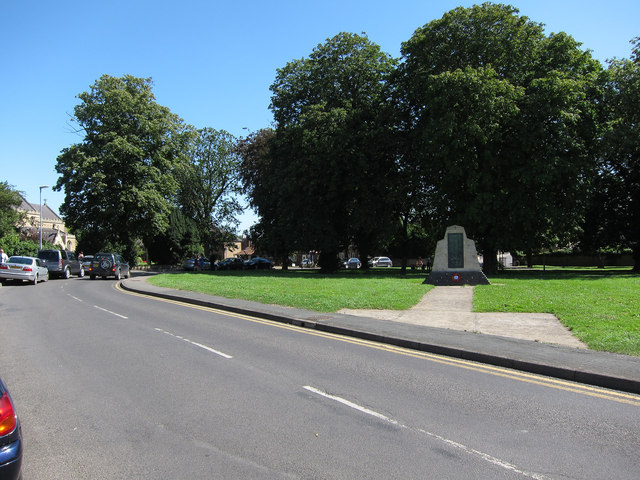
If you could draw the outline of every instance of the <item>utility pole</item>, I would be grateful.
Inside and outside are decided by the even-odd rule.
[[[50,187],[47,185],[42,185],[39,187],[40,191],[40,209],[39,230],[39,249],[42,250],[42,189]]]

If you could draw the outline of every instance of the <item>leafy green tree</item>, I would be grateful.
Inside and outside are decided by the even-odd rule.
[[[594,119],[589,94],[602,67],[569,36],[563,33],[545,36],[542,25],[518,15],[518,10],[509,6],[486,3],[468,8],[457,8],[419,29],[402,47],[404,62],[399,70],[397,84],[403,131],[407,132],[402,161],[415,163],[418,174],[428,186],[425,190],[433,222],[442,226],[455,223],[465,226],[470,237],[475,239],[484,255],[484,271],[491,274],[497,269],[496,250],[539,248],[560,241],[575,232],[582,217],[585,182],[593,166],[592,136],[594,131]]]
[[[21,215],[17,209],[21,203],[20,193],[5,181],[6,182],[0,182],[0,241],[5,235],[17,232],[17,226],[21,219]]]
[[[200,233],[195,221],[191,218],[184,215],[178,207],[175,207],[169,217],[169,227],[165,233],[150,238],[146,244],[150,257],[160,264],[169,265],[175,265],[186,258],[204,254],[204,249],[200,240]]]
[[[629,247],[633,250],[634,264],[634,271],[640,271],[640,37],[633,40],[633,51],[630,59],[616,60],[612,61],[607,72],[608,80],[605,90],[606,127],[602,137],[603,161],[599,181],[601,200],[606,210],[599,210],[600,214],[599,218],[609,235],[613,234],[614,238],[608,237],[609,241],[622,247]]]
[[[277,125],[270,152],[271,171],[278,179],[278,200],[270,203],[276,206],[280,219],[271,218],[264,222],[265,228],[294,228],[288,231],[304,249],[321,250],[320,266],[329,271],[337,269],[337,253],[351,241],[358,247],[366,265],[366,256],[377,246],[393,224],[394,210],[390,197],[395,179],[395,168],[388,109],[388,80],[396,62],[365,36],[341,33],[315,48],[308,58],[290,62],[278,72],[271,89],[273,93],[271,108]]]
[[[238,146],[238,152],[242,159],[240,171],[245,193],[249,200],[250,206],[256,210],[260,219],[258,223],[251,228],[249,236],[254,244],[260,251],[265,252],[280,260],[284,269],[288,269],[288,262],[289,254],[297,248],[303,248],[299,238],[295,233],[297,229],[297,222],[286,202],[287,195],[284,195],[284,188],[288,194],[292,194],[287,185],[282,184],[280,167],[281,163],[275,160],[275,131],[271,129],[262,129],[240,140]]]
[[[65,200],[60,209],[69,229],[79,234],[88,233],[104,245],[121,246],[126,257],[133,260],[139,247],[139,239],[163,233],[168,228],[171,209],[174,204],[178,185],[175,174],[177,167],[184,162],[185,141],[184,128],[181,119],[154,101],[151,79],[137,78],[129,75],[119,78],[103,75],[89,90],[78,95],[81,103],[75,107],[73,121],[77,122],[83,138],[81,142],[64,149],[57,159],[56,171],[61,174],[54,189],[65,191]]]
[[[178,194],[178,202],[182,209],[183,215],[193,220],[200,233],[200,238],[205,250],[209,254],[216,250],[233,237],[238,222],[237,215],[243,211],[238,199],[242,189],[239,170],[241,158],[237,150],[238,140],[226,131],[205,128],[192,133],[188,151],[189,163],[179,170],[178,178],[180,186]]]

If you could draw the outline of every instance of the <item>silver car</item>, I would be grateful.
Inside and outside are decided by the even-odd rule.
[[[0,264],[0,279],[4,285],[9,280],[13,280],[28,281],[35,285],[40,281],[45,281],[49,279],[49,272],[43,260],[39,258],[26,256],[11,256],[6,263]]]
[[[372,262],[372,266],[377,267],[392,267],[393,265],[391,259],[388,257],[375,257]]]

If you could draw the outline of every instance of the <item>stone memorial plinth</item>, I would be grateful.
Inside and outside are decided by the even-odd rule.
[[[477,256],[477,252],[474,241],[467,238],[465,230],[462,226],[449,226],[446,230],[445,237],[437,242],[435,255],[432,270],[423,283],[441,286],[464,285],[489,285],[489,281],[482,271]]]

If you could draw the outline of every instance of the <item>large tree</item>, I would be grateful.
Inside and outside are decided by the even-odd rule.
[[[206,128],[192,132],[187,153],[189,161],[178,173],[179,185],[178,202],[185,217],[193,219],[200,232],[200,236],[205,252],[209,255],[222,246],[225,241],[236,239],[234,234],[237,223],[237,215],[243,211],[238,199],[241,189],[239,170],[241,158],[237,150],[238,139],[226,131]]]
[[[597,216],[605,228],[606,239],[611,245],[632,248],[634,260],[634,271],[640,271],[640,37],[633,41],[633,52],[630,59],[616,60],[611,62],[607,74],[604,103],[606,122],[606,127],[602,136],[602,162],[599,181],[600,191],[595,193],[600,196]]]
[[[97,249],[108,245],[121,248],[130,260],[134,257],[139,239],[166,231],[178,184],[174,174],[177,166],[183,163],[184,142],[182,121],[167,108],[156,103],[152,90],[152,81],[127,75],[120,78],[104,75],[89,90],[79,94],[80,104],[75,107],[73,119],[79,126],[79,133],[84,136],[81,142],[64,149],[57,159],[56,171],[60,174],[55,190],[65,190],[65,200],[60,209],[66,223],[72,231],[93,238]]]
[[[19,244],[20,240],[17,227],[23,217],[17,209],[20,205],[22,201],[20,193],[5,181],[0,183],[0,247],[9,255],[22,253],[16,251],[17,244]]]
[[[518,10],[509,6],[487,3],[469,8],[457,8],[419,29],[402,47],[404,61],[399,71],[398,88],[407,141],[402,159],[416,164],[420,175],[431,188],[426,189],[431,213],[439,224],[457,223],[466,227],[470,237],[475,238],[484,254],[486,273],[496,271],[496,250],[539,248],[573,232],[581,219],[584,180],[592,165],[593,154],[588,140],[593,133],[592,109],[588,97],[593,82],[602,67],[575,40],[563,33],[545,36],[542,25],[517,14]]]
[[[274,146],[275,134],[274,129],[262,129],[240,140],[238,150],[242,160],[240,169],[244,187],[250,204],[256,211],[259,217],[259,222],[251,228],[250,235],[252,241],[260,251],[268,252],[282,262],[283,269],[287,269],[289,254],[297,248],[304,248],[300,238],[295,234],[297,222],[295,217],[286,203],[286,199],[292,194],[291,185],[282,184],[280,164],[273,156],[275,152]],[[304,182],[304,175],[298,181]]]
[[[396,62],[365,36],[342,33],[315,48],[308,58],[290,62],[279,71],[271,89],[273,93],[271,106],[277,126],[271,152],[271,164],[280,184],[279,194],[281,207],[286,207],[289,231],[305,248],[321,250],[321,266],[326,270],[337,269],[336,254],[350,242],[355,243],[364,259],[378,245],[387,228],[393,225],[393,206],[389,200],[393,187],[395,167],[389,131],[387,82]]]
[[[20,206],[22,201],[20,193],[5,181],[0,183],[0,238],[6,234],[12,232],[16,232],[18,223],[21,219],[21,215],[16,208]]]

